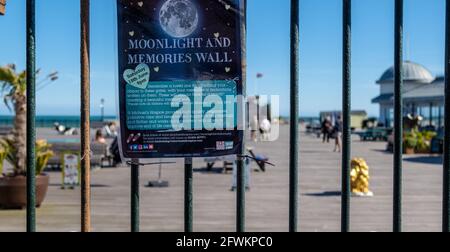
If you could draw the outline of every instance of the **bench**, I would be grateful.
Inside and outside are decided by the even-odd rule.
[[[51,149],[54,153],[54,156],[48,161],[47,167],[58,170],[61,168],[61,163],[62,155],[67,152],[76,153],[80,153],[81,145],[80,143],[70,143],[58,142],[56,143],[51,143]],[[91,167],[102,167],[111,166],[112,161],[108,153],[108,147],[106,144],[96,143],[91,143]]]
[[[0,136],[3,136],[8,135],[12,133],[13,128],[8,126],[0,126]]]
[[[378,128],[375,128],[371,129],[367,129],[366,131],[362,132],[354,133],[356,134],[360,137],[361,141],[387,141],[389,134],[390,129]]]

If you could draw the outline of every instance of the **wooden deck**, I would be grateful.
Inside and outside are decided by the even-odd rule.
[[[300,231],[340,231],[340,154],[333,153],[333,144],[322,144],[319,139],[301,134],[299,225]],[[251,191],[246,194],[246,225],[248,231],[287,231],[288,224],[288,130],[283,126],[279,141],[268,143],[248,144],[255,147],[256,152],[268,155],[277,167],[269,167],[267,173],[252,172]],[[403,218],[405,231],[441,231],[441,200],[442,170],[439,157],[419,157],[405,157],[404,170],[404,213]],[[352,148],[354,157],[362,157],[366,159],[371,169],[373,198],[352,198],[351,213],[351,231],[391,231],[392,213],[392,155],[384,152],[385,143],[362,143],[356,136]],[[235,231],[235,193],[230,191],[232,175],[205,172],[203,160],[195,160],[194,189],[194,231]],[[116,169],[105,169],[93,172],[92,211],[93,231],[128,231],[130,214],[130,172],[127,167]],[[141,187],[141,231],[183,231],[183,162],[174,165],[164,165],[163,178],[170,181],[170,187],[163,189]],[[80,191],[60,190],[60,173],[51,173],[51,185],[45,204],[37,212],[37,231],[79,231]],[[25,211],[0,211],[0,231],[25,231]],[[157,178],[157,167],[144,167],[141,171],[141,185]]]

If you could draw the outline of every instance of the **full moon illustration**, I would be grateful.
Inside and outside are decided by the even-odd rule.
[[[160,24],[164,31],[171,36],[177,38],[181,38],[186,37],[192,34],[196,30],[199,21],[197,8],[195,6],[191,1],[187,0],[167,0],[163,5],[160,10],[159,17]]]

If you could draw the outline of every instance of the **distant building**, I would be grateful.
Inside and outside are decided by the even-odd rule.
[[[403,88],[404,108],[404,114],[419,115],[423,117],[422,126],[427,126],[431,125],[438,128],[442,127],[444,122],[443,120],[444,92],[444,77],[436,77],[422,65],[408,61],[403,62],[404,84]],[[372,100],[373,103],[379,104],[380,108],[380,115],[379,122],[389,127],[393,127],[394,115],[394,68],[392,67],[383,73],[380,79],[376,82],[380,87],[380,95]]]
[[[363,125],[364,120],[368,119],[368,115],[366,111],[360,110],[353,110],[355,111],[351,111],[351,128],[354,129],[361,129]],[[324,121],[327,117],[331,119],[333,124],[334,124],[338,117],[341,117],[342,113],[339,111],[323,111],[325,112],[320,112],[320,122]]]

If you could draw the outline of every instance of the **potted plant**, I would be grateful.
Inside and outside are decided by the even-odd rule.
[[[3,173],[3,167],[4,161],[6,157],[6,152],[3,147],[0,146],[0,177]]]
[[[410,134],[404,138],[404,150],[405,154],[415,154],[415,150],[417,146],[417,142],[418,142],[416,137],[414,134]]]
[[[4,100],[7,107],[15,112],[14,123],[14,129],[11,137],[0,140],[0,144],[4,158],[13,168],[12,173],[0,175],[0,207],[5,208],[22,208],[26,206],[26,138],[26,72],[17,73],[14,65],[8,65],[4,67],[0,67],[0,89],[4,94]],[[41,173],[46,165],[48,160],[53,154],[50,149],[50,145],[43,141],[36,142],[36,199],[37,206],[41,205],[48,189],[49,181],[48,175]]]
[[[17,161],[15,145],[13,138],[8,138],[0,140],[0,145],[4,152],[4,159],[14,167],[13,172],[9,174],[3,173],[3,177],[0,177],[0,207],[10,209],[20,209],[26,206],[26,172],[18,173],[18,169],[14,165]],[[50,150],[51,146],[47,142],[43,140],[36,141],[36,206],[39,207],[45,199],[49,184],[49,176],[43,173],[49,159],[55,154]]]
[[[426,140],[423,138],[418,138],[417,140],[416,153],[421,154],[429,154],[431,150],[431,142]]]

